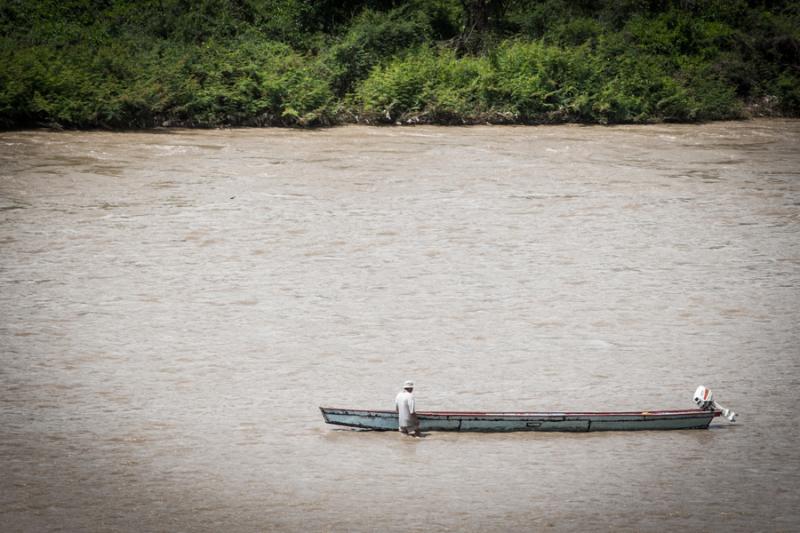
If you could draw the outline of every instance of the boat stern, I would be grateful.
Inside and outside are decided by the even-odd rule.
[[[717,402],[715,400],[713,394],[709,389],[702,385],[700,385],[696,390],[692,399],[701,410],[714,411],[716,416],[723,415],[730,423],[735,423],[737,415],[732,409],[726,408]]]

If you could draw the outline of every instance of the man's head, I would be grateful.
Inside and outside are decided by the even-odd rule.
[[[405,381],[403,388],[407,391],[411,392],[412,390],[413,392],[414,385],[413,381],[407,380],[409,381]]]

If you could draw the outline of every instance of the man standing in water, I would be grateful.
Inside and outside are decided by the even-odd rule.
[[[410,434],[419,438],[419,423],[415,408],[415,401],[413,393],[414,383],[411,381],[406,381],[401,392],[398,393],[395,402],[399,420],[399,431],[404,434]]]

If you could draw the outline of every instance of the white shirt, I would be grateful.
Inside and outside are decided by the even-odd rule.
[[[399,423],[400,428],[407,427],[412,424],[410,421],[411,415],[416,413],[415,408],[415,402],[413,394],[414,393],[403,390],[397,395],[395,402],[398,413]]]

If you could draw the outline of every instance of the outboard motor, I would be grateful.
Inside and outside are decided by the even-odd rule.
[[[700,409],[707,410],[720,410],[725,417],[731,422],[735,422],[736,414],[733,410],[725,408],[714,400],[712,392],[706,387],[701,385],[696,390],[694,394],[693,401],[697,404]]]

